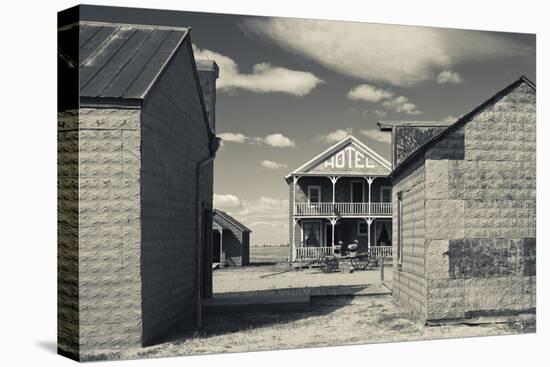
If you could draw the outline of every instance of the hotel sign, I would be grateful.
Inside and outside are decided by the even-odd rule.
[[[363,153],[359,151],[353,146],[348,146],[348,147],[326,159],[323,163],[323,167],[326,169],[341,169],[345,170],[364,169],[372,169],[376,168],[376,166],[370,157]]]

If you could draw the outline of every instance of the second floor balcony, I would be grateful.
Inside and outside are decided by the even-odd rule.
[[[294,216],[315,216],[358,217],[391,217],[392,213],[392,203],[388,202],[373,202],[369,203],[359,202],[320,202],[316,203],[306,202],[296,202],[294,209]]]

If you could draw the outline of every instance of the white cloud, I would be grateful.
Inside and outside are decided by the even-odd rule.
[[[362,100],[370,102],[378,102],[384,99],[390,98],[394,95],[393,92],[371,85],[367,84],[362,84],[353,88],[348,92],[347,97],[352,100]]]
[[[273,170],[277,170],[289,167],[286,164],[274,162],[274,161],[267,160],[263,160],[261,163],[262,166],[268,169]]]
[[[274,133],[276,134],[271,134],[266,136],[263,140],[265,144],[275,147],[295,147],[295,142],[290,139],[287,137],[279,133]]]
[[[389,132],[385,132],[381,131],[378,129],[369,129],[371,128],[367,129],[361,130],[361,134],[362,134],[367,137],[374,140],[385,143],[390,143],[391,139],[391,133]]]
[[[297,96],[303,96],[308,94],[323,81],[310,72],[292,70],[282,67],[277,67],[265,62],[254,65],[251,74],[244,74],[240,72],[237,64],[232,58],[207,49],[201,49],[193,44],[194,54],[196,59],[206,59],[215,61],[220,69],[220,74],[217,84],[217,89],[224,91],[231,91],[239,89],[262,93],[276,92],[285,93]]]
[[[343,139],[347,136],[348,136],[348,131],[342,129],[338,129],[329,133],[325,135],[318,135],[317,140],[322,142],[329,143],[335,143]]]
[[[362,84],[353,88],[348,92],[347,97],[353,100],[363,100],[369,102],[382,102],[383,106],[394,111],[411,115],[421,114],[422,112],[418,110],[417,106],[409,101],[407,97],[401,96],[394,97],[394,93],[391,91],[367,84]],[[387,113],[381,110],[375,110],[379,116],[383,116]]]
[[[233,133],[230,132],[226,133],[222,133],[217,135],[218,137],[222,139],[222,141],[228,142],[243,143],[248,139],[246,136],[240,133]]]
[[[413,103],[409,102],[408,97],[400,96],[393,99],[387,100],[383,102],[384,107],[391,109],[397,112],[412,115],[422,114],[422,111],[418,110],[417,106]]]
[[[249,137],[239,133],[226,132],[228,133],[221,133],[216,135],[222,139],[222,143],[224,142],[243,143],[247,143],[255,145],[268,145],[274,147],[295,147],[296,145],[294,141],[287,137],[282,134],[278,133],[271,134],[264,137]]]
[[[449,83],[454,84],[458,84],[463,83],[463,80],[459,73],[449,70],[444,70],[438,75],[437,79],[437,83],[442,84]]]
[[[239,208],[241,207],[241,203],[240,199],[236,196],[229,194],[214,194],[213,197],[213,204],[215,208],[223,210],[230,210],[234,209]]]
[[[339,73],[370,81],[380,81],[401,86],[410,86],[425,80],[434,80],[439,71],[465,61],[475,61],[533,52],[518,43],[496,33],[428,27],[405,26],[350,22],[341,22],[305,19],[277,18],[249,18],[240,24],[241,28],[248,33],[273,42],[286,50],[313,60]]]

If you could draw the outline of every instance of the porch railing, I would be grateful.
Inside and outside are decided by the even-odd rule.
[[[392,246],[372,246],[370,247],[371,253],[371,257],[378,258],[389,256],[392,256]]]
[[[322,255],[328,254],[332,254],[334,248],[330,247],[296,247],[295,250],[295,261],[308,260],[313,260],[318,258]],[[392,256],[392,246],[371,246],[370,249],[371,253],[371,257],[375,258],[379,258],[387,256]]]
[[[306,260],[311,260],[316,259],[325,254],[332,254],[333,247],[296,247],[295,250],[295,261]]]
[[[334,203],[320,202],[322,203],[317,203],[297,202],[295,206],[294,214],[302,216],[330,216],[334,215],[339,216],[358,216],[362,215],[383,216],[392,216],[392,204],[384,202],[371,202],[369,207],[369,203],[340,202]]]

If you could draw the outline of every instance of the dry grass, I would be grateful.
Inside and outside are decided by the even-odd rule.
[[[534,332],[534,324],[526,323],[505,324],[425,326],[418,323],[394,304],[391,295],[377,296],[339,297],[316,297],[312,299],[309,309],[298,311],[264,312],[252,312],[241,314],[219,315],[206,315],[202,329],[180,336],[178,340],[151,347],[120,351],[104,351],[85,357],[89,360],[102,359],[126,359],[237,352],[373,343],[512,334]],[[287,248],[253,248],[252,259],[257,265],[244,268],[231,268],[214,271],[214,292],[227,292],[326,286],[331,285],[358,285],[379,283],[379,271],[325,274],[315,270],[295,271],[268,277],[261,276],[287,269],[286,265],[279,260]]]
[[[202,329],[184,336],[180,340],[146,348],[113,353],[107,352],[100,357],[129,359],[140,358],[251,351],[375,343],[480,336],[486,336],[534,332],[534,324],[491,324],[472,326],[463,325],[433,326],[422,326],[401,311],[393,302],[390,296],[370,296],[368,297],[321,297],[312,299],[310,310],[286,312],[262,312],[234,315],[215,315],[207,316]]]

